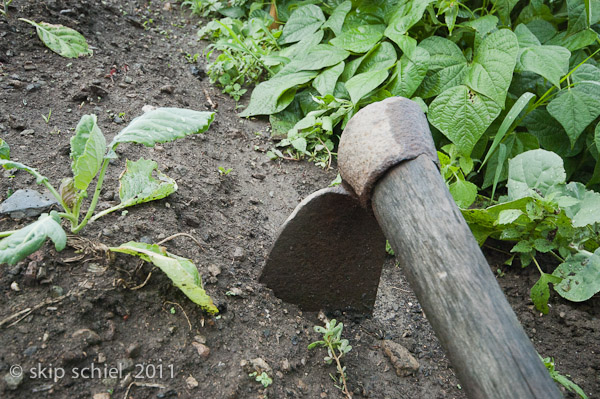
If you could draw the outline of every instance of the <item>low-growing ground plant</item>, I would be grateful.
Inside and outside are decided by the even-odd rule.
[[[540,357],[541,361],[544,363],[554,381],[560,384],[566,388],[569,392],[573,392],[577,394],[581,399],[588,399],[588,397],[582,389],[576,384],[569,379],[570,375],[563,375],[558,372],[555,368],[555,364],[554,359],[550,357],[544,358]]]
[[[93,51],[89,47],[85,38],[78,32],[70,28],[60,25],[55,25],[42,22],[38,23],[24,18],[19,18],[19,20],[27,23],[35,27],[39,38],[50,50],[66,58],[76,58],[87,55],[92,55]]]
[[[270,386],[273,382],[272,378],[265,372],[263,370],[263,372],[259,374],[256,371],[251,373],[248,376],[254,378],[257,382],[261,383],[264,388],[266,388]]]
[[[337,372],[337,377],[331,374],[330,375],[335,385],[348,399],[353,399],[348,389],[347,382],[346,366],[342,366],[341,360],[345,355],[351,351],[352,347],[347,339],[342,339],[343,323],[337,323],[335,319],[326,322],[325,327],[319,326],[314,326],[314,330],[318,333],[322,334],[322,340],[316,341],[307,346],[309,350],[318,347],[323,347],[327,349],[327,356],[323,359],[327,364],[331,364],[335,361]]]

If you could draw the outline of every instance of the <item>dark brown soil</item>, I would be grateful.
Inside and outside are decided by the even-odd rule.
[[[81,115],[95,113],[108,140],[148,105],[183,107],[204,111],[217,107],[217,118],[208,133],[151,149],[132,145],[120,146],[121,159],[110,166],[100,207],[116,204],[117,179],[126,159],[151,158],[180,185],[178,192],[163,200],[129,209],[128,214],[114,213],[90,225],[59,254],[49,244],[17,266],[0,267],[0,321],[31,307],[33,311],[23,319],[16,318],[0,327],[0,398],[168,398],[342,398],[329,376],[336,369],[323,363],[324,350],[307,350],[307,345],[318,338],[312,327],[320,323],[317,313],[304,313],[276,298],[256,280],[278,228],[301,199],[328,184],[336,175],[304,162],[270,162],[263,151],[271,145],[266,122],[237,118],[236,104],[191,68],[203,69],[202,60],[190,65],[183,54],[201,53],[206,44],[196,40],[197,20],[176,4],[163,1],[14,0],[9,19],[0,17],[0,136],[10,144],[13,158],[39,169],[58,187],[62,178],[70,175],[69,139]],[[460,386],[401,270],[390,257],[384,268],[373,317],[355,320],[342,314],[328,315],[345,322],[344,335],[354,347],[345,360],[350,388],[356,398],[465,398]],[[568,303],[552,295],[550,315],[541,317],[529,299],[529,289],[537,278],[535,269],[502,268],[503,254],[488,253],[492,270],[503,269],[506,274],[498,280],[540,354],[555,357],[558,371],[569,375],[592,398],[600,393],[600,326],[598,297],[582,304]],[[178,291],[161,272],[124,254],[109,262],[99,244],[115,246],[130,240],[157,242],[178,232],[193,235],[202,247],[183,235],[164,243],[170,252],[193,259],[222,314],[210,318]],[[80,31],[94,48],[94,57],[69,60],[48,51],[20,17],[69,26]],[[380,346],[384,338],[405,346],[421,363],[418,372],[399,378]],[[22,172],[0,178],[0,201],[12,190],[35,187],[34,178]],[[263,366],[274,381],[266,390],[247,374]],[[16,365],[23,367],[25,378],[13,391],[4,379]],[[12,230],[32,220],[16,221],[6,217],[0,219],[0,230]],[[97,371],[90,379],[76,374],[93,364]],[[124,371],[115,378],[104,371],[120,365]],[[220,176],[216,170],[221,166],[234,169],[228,176]],[[10,289],[14,281],[21,290]],[[44,119],[52,109],[48,124]],[[26,271],[37,271],[37,278]]]

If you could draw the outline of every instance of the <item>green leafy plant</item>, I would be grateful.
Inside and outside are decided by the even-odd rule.
[[[2,9],[0,9],[0,13],[6,17],[8,16],[8,8],[10,4],[11,4],[13,0],[4,0]]]
[[[107,144],[105,138],[97,124],[96,115],[84,115],[75,129],[75,134],[71,139],[71,165],[73,177],[63,179],[58,190],[50,183],[48,179],[33,168],[24,164],[10,160],[10,150],[4,142],[0,143],[0,165],[7,169],[17,169],[30,173],[36,178],[36,182],[46,187],[59,203],[63,211],[41,216],[38,221],[17,231],[0,232],[0,237],[7,237],[0,241],[0,264],[5,263],[14,264],[40,248],[48,237],[53,240],[58,251],[64,249],[66,236],[60,225],[61,219],[69,221],[72,233],[77,233],[88,224],[109,213],[142,203],[166,197],[177,190],[176,182],[158,170],[156,162],[142,158],[137,161],[126,161],[126,168],[119,178],[119,204],[100,212],[94,214],[100,195],[105,175],[110,161],[118,158],[116,150],[121,143],[136,143],[151,147],[158,143],[168,142],[207,130],[214,119],[214,113],[174,108],[158,108],[135,119]],[[93,180],[97,181],[87,210],[81,219],[82,208]]]
[[[273,382],[272,378],[265,372],[264,371],[260,374],[259,375],[256,371],[249,374],[249,377],[252,377],[256,379],[254,380],[262,384],[264,388],[266,388],[272,384]]]
[[[540,357],[541,361],[544,363],[554,381],[561,384],[563,386],[570,392],[574,392],[582,399],[588,399],[588,398],[584,391],[576,384],[569,379],[570,376],[560,374],[555,368],[555,364],[554,359],[550,357],[544,358]]]
[[[226,176],[234,170],[231,168],[227,168],[220,166],[219,165],[218,170],[219,175],[224,176]]]
[[[578,302],[587,300],[600,290],[600,212],[600,194],[586,189],[584,185],[576,182],[566,183],[566,173],[563,166],[563,161],[556,153],[539,149],[522,153],[510,160],[508,171],[508,196],[500,198],[499,203],[486,208],[461,210],[478,241],[482,244],[488,237],[515,242],[511,252],[519,256],[522,265],[526,266],[533,262],[540,273],[540,278],[531,290],[531,298],[537,309],[544,313],[548,313],[549,284],[553,285],[556,292],[567,300]],[[544,272],[536,259],[536,253],[548,253],[560,261],[560,265],[551,273]]]
[[[70,28],[60,25],[54,25],[43,22],[37,23],[33,21],[22,18],[18,19],[35,27],[39,38],[52,51],[66,58],[77,58],[86,55],[92,55],[93,51],[89,47],[84,37],[78,32]]]
[[[352,398],[347,386],[347,382],[346,367],[341,365],[341,360],[346,354],[350,352],[353,347],[349,345],[349,341],[341,338],[343,330],[343,323],[337,323],[335,318],[325,323],[325,327],[319,326],[314,326],[314,330],[318,333],[322,334],[322,340],[316,341],[308,345],[308,350],[318,347],[323,347],[327,348],[327,355],[324,359],[328,365],[335,361],[338,377],[330,375],[334,382],[336,387],[341,390],[344,395],[350,399]]]
[[[109,248],[110,251],[123,253],[135,256],[153,264],[159,268],[172,280],[173,284],[181,290],[187,297],[206,311],[211,314],[218,314],[218,309],[213,303],[212,299],[206,294],[202,284],[201,278],[196,267],[191,260],[169,253],[163,248],[155,244],[148,244],[136,242],[129,242],[116,247]],[[174,308],[171,308],[171,312],[174,313]]]
[[[41,115],[44,120],[45,123],[48,124],[50,120],[52,112],[52,110],[50,109],[47,116],[42,114],[43,115]]]

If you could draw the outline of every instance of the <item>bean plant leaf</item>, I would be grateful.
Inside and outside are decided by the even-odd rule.
[[[572,256],[554,270],[553,275],[562,279],[561,283],[554,286],[555,290],[564,298],[574,302],[579,302],[587,300],[600,291],[600,250],[597,250],[592,254],[580,252]]]
[[[477,186],[469,181],[459,179],[449,185],[449,190],[455,201],[460,208],[468,208],[475,200],[477,196]]]
[[[390,84],[386,87],[392,95],[410,98],[415,92],[425,77],[428,70],[430,59],[429,53],[421,47],[417,47],[411,58],[407,54],[403,54],[395,68],[393,77],[390,81]]]
[[[297,8],[291,15],[284,27],[283,31],[280,38],[280,43],[285,44],[298,42],[307,36],[317,31],[325,21],[325,17],[320,7],[313,4],[309,4]]]
[[[339,4],[338,4],[329,18],[322,26],[324,28],[330,28],[337,37],[341,34],[343,25],[347,14],[350,12],[352,5],[352,1],[345,1]]]
[[[428,114],[430,123],[438,129],[449,139],[454,143],[463,155],[469,156],[477,142],[496,117],[500,114],[501,108],[497,103],[486,97],[473,92],[466,86],[460,85],[451,88],[438,95],[430,105]]]
[[[476,51],[475,56],[467,74],[465,82],[471,89],[490,98],[496,102],[500,107],[504,107],[506,95],[511,82],[518,52],[519,46],[516,35],[511,31],[507,29],[501,29],[487,36]]]
[[[583,64],[572,73],[570,77],[571,77],[572,82],[577,83],[588,81],[593,81],[600,82],[600,68],[590,64]]]
[[[518,155],[509,161],[509,173],[507,186],[509,199],[514,200],[533,195],[531,190],[536,190],[540,195],[544,196],[551,187],[565,182],[566,176],[562,158],[555,153],[541,149],[524,152]]]
[[[563,126],[570,140],[572,148],[586,127],[600,115],[600,82],[585,81],[580,83],[569,89],[565,90],[550,102],[547,107],[548,112]]]
[[[298,85],[308,82],[318,75],[318,71],[304,71],[281,76],[277,76],[256,86],[252,93],[249,105],[239,116],[245,117],[257,115],[267,115],[276,113],[284,109],[290,104],[293,99],[293,95],[289,98],[285,98],[285,101],[280,101],[281,98],[286,96],[286,91]]]
[[[39,37],[46,46],[54,52],[66,58],[75,58],[86,55],[92,54],[84,37],[78,32],[70,28],[60,25],[54,25],[43,22],[38,23],[22,18],[20,20],[30,24],[35,27]]]
[[[164,248],[154,244],[150,244],[135,242],[129,242],[116,247],[109,248],[111,251],[123,253],[139,257],[144,260],[152,263],[159,268],[172,280],[173,284],[177,287],[193,302],[199,305],[202,309],[211,314],[216,314],[218,311],[211,298],[207,294],[203,287],[200,275],[194,263],[190,260],[167,252]]]
[[[175,192],[178,188],[175,181],[157,170],[157,163],[152,160],[147,160],[142,158],[134,162],[127,160],[126,165],[126,169],[119,179],[120,184],[119,191],[119,196],[121,203],[117,206],[120,209],[142,203],[163,198]],[[152,176],[155,171],[158,179],[156,179]]]
[[[10,148],[8,144],[2,139],[0,137],[0,159],[6,160],[10,159]]]
[[[406,37],[406,34],[410,28],[420,21],[428,5],[434,1],[432,0],[417,0],[411,1],[407,0],[403,0],[396,6],[396,10],[394,14],[390,19],[388,26],[385,30],[384,35],[398,44],[401,49],[406,52],[403,45]]]
[[[554,36],[552,39],[545,43],[549,45],[556,45],[564,47],[573,52],[591,45],[595,43],[597,39],[598,34],[592,30],[588,29],[589,30],[584,30],[568,36],[566,32],[562,32]]]
[[[43,245],[47,238],[50,238],[54,243],[56,250],[60,251],[65,248],[67,238],[65,233],[60,224],[60,218],[57,212],[53,211],[49,214],[43,213],[37,221],[26,226],[0,241],[0,264],[8,263],[9,265],[13,265],[24,259],[29,255],[38,250]]]
[[[518,0],[492,0],[492,2],[496,8],[501,21],[503,25],[510,25],[511,20],[510,18],[510,14],[515,5],[518,3]]]
[[[568,136],[560,123],[550,115],[546,109],[542,108],[537,108],[528,114],[523,121],[523,123],[527,130],[537,138],[542,148],[556,153],[562,157],[570,157],[575,155],[580,152],[582,147],[576,144],[574,148],[571,148],[571,144]]]
[[[389,73],[386,69],[382,70],[372,71],[355,75],[344,84],[350,95],[351,100],[355,105],[367,94],[379,86],[387,77]]]
[[[560,283],[562,280],[561,278],[551,274],[542,273],[540,278],[531,289],[530,296],[537,310],[545,314],[549,313],[548,301],[550,296],[550,292],[549,285],[551,282],[556,288],[556,284]]]
[[[385,29],[385,25],[363,25],[343,32],[343,33],[329,41],[333,46],[357,53],[367,53],[383,36],[383,32]]]
[[[72,168],[74,179],[74,185],[78,190],[85,191],[100,169],[106,149],[106,142],[105,138],[97,124],[97,120],[96,115],[83,115],[75,130],[75,134],[71,139],[71,148]]]
[[[569,35],[573,34],[588,28],[588,16],[586,10],[586,4],[584,4],[590,0],[567,0],[568,25],[566,33]]]
[[[0,159],[0,165],[6,169],[16,169],[23,170],[29,173],[35,177],[37,184],[42,184],[49,179],[41,174],[35,169],[24,164],[6,159]]]
[[[335,89],[335,85],[337,82],[344,69],[345,64],[343,61],[338,64],[328,68],[323,71],[318,75],[317,75],[313,81],[312,86],[323,96],[330,94],[332,95]]]
[[[397,54],[393,45],[389,42],[385,41],[374,46],[365,56],[360,63],[355,73],[356,74],[377,70],[387,69],[394,65],[397,59]]]
[[[437,36],[433,36],[422,41],[418,46],[429,53],[430,57],[429,67],[425,79],[416,94],[422,98],[429,98],[438,95],[448,89],[462,84],[467,73],[467,61],[459,47],[451,41]]]
[[[568,73],[569,61],[571,54],[569,50],[563,47],[559,46],[542,45],[532,32],[528,29],[526,25],[522,24],[515,29],[515,33],[518,37],[520,49],[515,70],[518,72],[525,71],[529,71],[538,74],[547,79],[556,87],[560,87],[560,78]]]
[[[207,130],[214,119],[214,112],[205,112],[176,108],[158,108],[142,115],[132,120],[130,124],[114,137],[109,146],[113,151],[115,147],[121,143],[136,143],[151,147],[158,143],[169,142],[193,134],[202,133]]]
[[[284,75],[291,71],[292,73],[311,70],[318,70],[335,65],[346,59],[351,54],[347,51],[328,44],[318,44],[310,49],[303,55],[298,56],[281,70],[277,76]]]

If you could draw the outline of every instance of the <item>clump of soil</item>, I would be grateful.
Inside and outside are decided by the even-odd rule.
[[[333,181],[336,172],[322,170],[304,162],[271,162],[264,153],[270,145],[268,125],[264,121],[238,119],[234,102],[206,81],[202,61],[190,64],[184,54],[201,53],[207,44],[196,40],[197,21],[173,1],[15,0],[9,10],[9,18],[0,18],[0,136],[11,145],[12,158],[37,168],[57,186],[62,178],[70,175],[69,139],[81,115],[94,113],[109,140],[147,105],[180,107],[217,111],[216,121],[207,133],[150,149],[134,145],[119,146],[120,160],[110,165],[101,199],[101,210],[118,202],[117,179],[126,159],[151,158],[158,162],[160,169],[178,182],[179,190],[166,199],[131,208],[128,213],[113,213],[90,225],[59,254],[50,244],[15,266],[0,267],[0,388],[3,398],[22,398],[31,395],[56,398],[196,398],[342,398],[328,375],[336,370],[323,362],[324,352],[306,350],[308,344],[318,338],[312,327],[321,323],[316,313],[306,313],[279,300],[256,281],[279,226],[302,198]],[[338,313],[330,315],[345,323],[344,337],[354,346],[345,361],[350,389],[356,398],[465,398],[458,382],[417,301],[392,257],[384,267],[375,310],[371,318],[357,319]],[[540,354],[555,357],[558,370],[567,374],[591,396],[600,391],[600,329],[598,298],[577,305],[553,296],[550,315],[541,317],[529,299],[529,290],[536,278],[535,270],[505,270],[502,255],[491,252],[488,259],[493,270],[500,268],[507,273],[498,280]],[[192,259],[199,268],[207,290],[221,310],[219,317],[208,317],[171,284],[169,279],[149,265],[121,254],[109,260],[103,249],[132,240],[155,243],[178,233],[191,234],[201,245],[181,234],[163,244],[171,252]],[[30,26],[16,19],[20,17],[69,26],[85,35],[95,56],[73,60],[61,58],[44,47]],[[404,346],[418,363],[418,369],[397,375],[396,367],[384,353],[384,340]],[[20,171],[12,178],[0,178],[0,201],[10,192],[35,186],[34,178]],[[0,230],[13,230],[33,220],[0,219]],[[248,374],[265,371],[274,381],[266,390]],[[228,176],[219,175],[218,167],[234,169]],[[17,365],[24,370],[23,378],[12,376]]]

